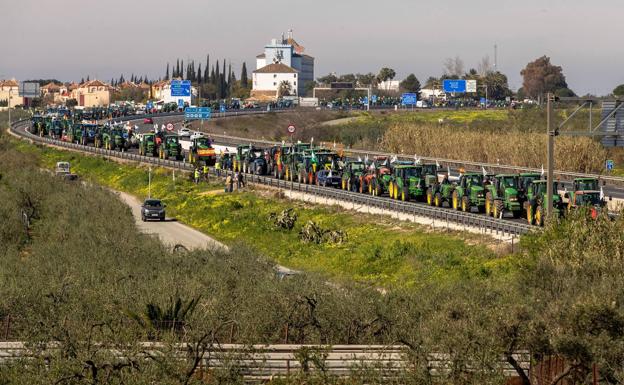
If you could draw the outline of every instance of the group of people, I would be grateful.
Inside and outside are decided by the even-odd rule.
[[[233,173],[227,173],[225,180],[225,187],[224,191],[227,193],[229,192],[233,192],[234,188],[234,184],[236,184],[236,189],[239,190],[246,185],[244,178],[244,174],[237,171]],[[195,167],[193,174],[193,180],[195,184],[199,184],[199,182],[203,179],[207,181],[209,180],[209,169],[207,165],[205,165],[200,169],[199,167]],[[219,174],[216,176],[220,176],[220,172]],[[218,172],[220,171],[217,167]]]
[[[243,187],[245,187],[245,184],[244,177],[243,173],[237,171],[232,174],[227,174],[225,181],[225,190],[224,190],[226,193],[231,192],[229,193],[233,192],[234,183],[236,183],[237,190],[239,190]]]

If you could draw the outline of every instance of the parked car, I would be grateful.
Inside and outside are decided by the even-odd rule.
[[[146,117],[143,119],[143,123],[146,124],[154,124],[153,119],[150,117]]]
[[[194,133],[193,132],[190,128],[184,127],[178,130],[178,135],[181,136],[190,136]]]
[[[164,222],[166,216],[165,209],[166,205],[161,202],[163,201],[156,199],[146,199],[141,207],[141,215],[142,221],[146,221],[150,219],[157,219]]]

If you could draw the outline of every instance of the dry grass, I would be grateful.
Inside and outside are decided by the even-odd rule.
[[[492,163],[509,164],[532,167],[539,167],[546,163],[546,135],[542,134],[513,131],[507,132],[492,132],[475,130],[458,127],[416,124],[395,124],[386,131],[383,140],[383,147],[392,152],[421,155],[426,156]],[[598,142],[590,138],[580,137],[567,137],[561,136],[556,138],[556,151],[557,169],[580,172],[600,172],[604,163],[608,156],[607,150]]]

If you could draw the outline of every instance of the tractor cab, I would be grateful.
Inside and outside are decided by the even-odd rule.
[[[599,183],[597,179],[595,178],[576,178],[573,182],[573,190],[578,192],[579,191],[598,191],[599,189]]]
[[[518,190],[519,194],[525,197],[533,181],[541,179],[542,175],[537,173],[520,173],[518,179]]]
[[[466,188],[479,187],[483,188],[484,182],[484,178],[482,174],[476,173],[466,173],[468,174],[463,174],[460,178],[459,184],[462,188]]]

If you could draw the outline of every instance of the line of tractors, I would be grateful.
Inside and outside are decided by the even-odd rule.
[[[234,152],[223,151],[218,160],[210,139],[197,132],[182,136],[164,131],[135,134],[130,126],[76,122],[63,118],[34,116],[31,121],[31,132],[71,142],[114,150],[127,150],[133,147],[138,149],[139,155],[187,161],[192,164],[214,166],[223,169],[259,175],[268,175],[289,181],[336,188],[399,200],[424,202],[429,205],[439,207],[445,206],[466,212],[477,212],[498,218],[509,217],[517,218],[524,217],[531,224],[544,225],[547,182],[540,173],[498,174],[460,170],[458,175],[452,175],[450,169],[444,170],[438,164],[399,160],[395,157],[376,157],[372,159],[350,159],[344,156],[343,151],[301,142],[263,148],[252,145],[239,145]],[[567,211],[582,207],[588,207],[594,217],[606,204],[598,179],[591,178],[578,178],[573,181],[571,191],[561,191],[561,184],[554,182],[553,208],[556,215],[563,216]]]
[[[37,135],[83,145],[88,145],[109,150],[126,151],[132,148],[138,149],[140,155],[180,161],[185,160],[198,166],[203,165],[213,166],[216,161],[216,154],[210,139],[202,135],[182,136],[164,131],[144,133],[138,133],[130,125],[105,123],[104,124],[87,121],[72,120],[65,117],[41,116],[36,115],[31,118],[30,132]]]
[[[342,152],[323,147],[316,147],[309,143],[296,143],[284,144],[262,149],[252,145],[239,145],[234,153],[223,153],[218,163],[219,168],[259,175],[271,175],[276,178],[321,186],[329,186],[376,196],[387,196],[396,200],[421,202],[438,207],[446,206],[466,212],[477,212],[498,218],[509,217],[517,218],[524,217],[531,224],[540,225],[544,224],[547,182],[540,173],[503,174],[490,174],[486,172],[468,172],[460,169],[459,175],[452,175],[449,169],[443,170],[439,164],[426,164],[417,159],[413,161],[403,161],[387,157],[376,157],[372,159],[347,159]],[[563,216],[567,211],[582,207],[589,207],[594,217],[606,204],[598,179],[591,178],[578,178],[572,182],[572,191],[561,191],[561,183],[554,182],[553,208],[556,215]]]

